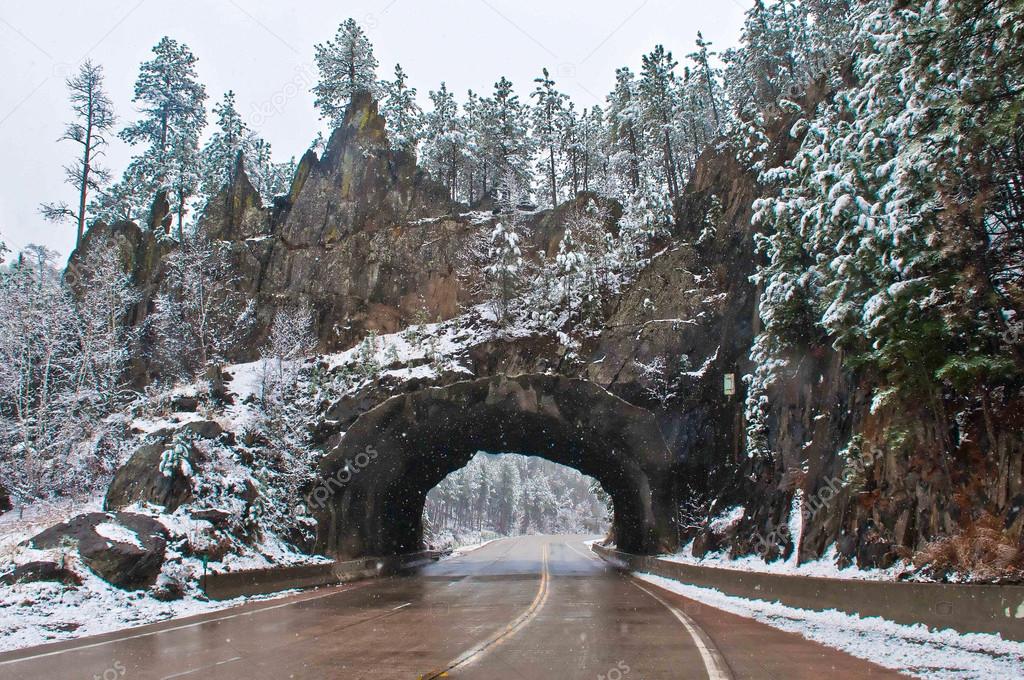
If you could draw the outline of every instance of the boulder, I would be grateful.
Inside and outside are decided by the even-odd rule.
[[[108,488],[103,507],[109,511],[120,510],[136,502],[145,502],[163,506],[169,514],[192,499],[192,484],[190,479],[177,472],[167,477],[160,469],[161,458],[168,445],[162,443],[142,446],[117,471]],[[196,463],[195,450],[191,448],[190,463],[195,469]]]
[[[38,549],[54,549],[69,544],[75,545],[84,563],[96,574],[116,587],[131,590],[146,588],[154,583],[163,565],[168,534],[162,524],[146,516],[129,513],[91,513],[80,515],[45,530],[28,541],[30,547]],[[114,525],[123,538],[103,536],[98,529],[102,525]]]
[[[8,586],[20,583],[47,582],[56,582],[77,586],[82,584],[80,577],[72,571],[54,562],[46,561],[35,561],[18,566],[12,571],[0,576],[0,583]]]
[[[191,438],[211,440],[220,438],[225,434],[223,428],[215,421],[197,421],[186,424],[177,430],[165,430],[158,433],[159,441],[139,448],[117,471],[108,488],[103,507],[109,511],[120,510],[136,502],[145,502],[162,506],[170,513],[192,499],[192,484],[190,479],[177,472],[167,477],[159,468],[163,453],[180,434],[184,433]],[[192,469],[197,469],[202,462],[200,453],[194,446],[190,446],[188,460]]]

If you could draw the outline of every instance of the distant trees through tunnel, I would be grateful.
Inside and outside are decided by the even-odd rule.
[[[481,452],[475,455],[466,466],[450,474],[428,493],[423,514],[425,543],[432,548],[444,548],[475,543],[497,537],[537,533],[606,534],[613,514],[611,501],[598,482],[574,469],[542,458],[511,454],[492,454]]]

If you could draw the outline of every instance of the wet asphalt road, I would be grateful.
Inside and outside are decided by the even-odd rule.
[[[482,678],[492,680],[568,680],[753,679],[820,680],[824,674],[842,678],[896,678],[902,676],[773,628],[696,603],[624,576],[595,557],[577,536],[533,536],[497,541],[465,555],[427,566],[412,575],[330,588],[192,618],[0,655],[0,678],[47,680],[70,678],[117,680],[337,678],[352,679]]]

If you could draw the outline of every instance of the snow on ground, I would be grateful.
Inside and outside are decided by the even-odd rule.
[[[234,599],[215,602],[191,597],[171,602],[162,602],[145,593],[120,590],[109,585],[87,569],[75,570],[84,576],[82,586],[74,588],[51,582],[26,583],[0,589],[0,651],[8,651],[57,641],[77,638],[229,608],[251,601],[273,599],[295,593],[290,591],[264,596]]]
[[[749,555],[733,558],[724,552],[708,553],[702,558],[697,558],[692,555],[692,541],[678,553],[673,555],[664,555],[659,558],[672,562],[749,572],[831,578],[864,580],[895,581],[898,574],[905,570],[906,566],[900,563],[888,569],[876,569],[866,570],[852,566],[842,569],[837,566],[838,552],[834,545],[830,546],[819,560],[796,564],[791,560],[778,560],[766,563],[759,555]]]
[[[766,563],[759,554],[730,557],[726,551],[710,552],[700,558],[693,556],[693,540],[675,554],[659,556],[663,560],[691,565],[760,573],[861,580],[895,581],[900,573],[906,571],[908,565],[901,561],[887,569],[861,569],[853,565],[843,569],[837,566],[838,552],[835,544],[831,545],[819,559],[797,564],[795,554],[788,560],[780,559]],[[723,534],[743,518],[744,509],[741,505],[724,510],[709,522],[708,526],[715,534]],[[802,523],[800,505],[802,498],[798,493],[794,497],[788,529],[795,538],[802,535]]]
[[[0,652],[106,632],[237,606],[251,600],[273,599],[290,593],[213,602],[207,600],[197,586],[203,567],[199,559],[180,555],[169,545],[163,572],[157,583],[173,576],[186,584],[186,591],[180,600],[163,602],[148,591],[127,591],[114,587],[96,575],[84,564],[74,549],[38,550],[19,545],[44,529],[82,513],[101,511],[101,498],[85,504],[68,502],[25,507],[22,518],[17,510],[0,515],[0,571],[7,571],[7,567],[34,561],[50,561],[65,565],[82,579],[82,586],[73,587],[54,582],[24,583],[0,587]],[[325,557],[302,555],[291,551],[283,544],[269,539],[255,547],[243,546],[244,552],[228,554],[223,561],[207,564],[209,571],[234,571],[286,564],[297,564],[327,561]],[[172,537],[188,536],[197,544],[210,522],[189,518],[185,508],[169,515],[136,503],[126,511],[152,516],[167,527]],[[136,533],[117,524],[104,522],[97,525],[96,531],[109,540],[141,546]]]
[[[101,510],[102,498],[94,498],[87,501],[67,501],[52,503],[39,503],[23,508],[19,507],[0,515],[0,571],[6,571],[4,566],[12,563],[16,555],[23,550],[18,546],[23,542],[50,527],[65,521],[77,515]]]
[[[898,671],[927,680],[1008,680],[1024,677],[1024,643],[1004,640],[999,635],[983,634],[963,634],[953,630],[933,631],[922,625],[902,625],[877,617],[862,617],[832,610],[818,611],[794,608],[777,603],[746,599],[727,595],[715,589],[693,586],[650,574],[637,574],[638,578],[709,606],[761,622]]]

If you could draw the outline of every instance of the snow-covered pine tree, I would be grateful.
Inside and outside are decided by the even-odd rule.
[[[386,121],[391,144],[396,149],[415,152],[423,133],[423,113],[416,100],[417,90],[407,85],[407,76],[400,64],[396,64],[394,80],[381,82],[382,98],[381,112]]]
[[[255,138],[250,149],[245,156],[247,173],[253,186],[261,195],[264,205],[270,205],[274,198],[288,193],[296,171],[296,162],[294,157],[284,162],[273,162],[270,144],[263,139]]]
[[[217,128],[201,151],[201,197],[204,204],[212,198],[230,181],[240,154],[244,160],[244,167],[250,181],[260,194],[264,204],[270,204],[274,197],[287,192],[294,173],[294,159],[286,163],[273,163],[271,146],[247,126],[236,107],[234,91],[228,91],[221,102],[214,106],[213,112],[217,117]]]
[[[77,225],[76,248],[81,246],[89,214],[88,203],[91,190],[98,190],[110,180],[110,173],[96,162],[108,144],[107,137],[115,125],[113,103],[104,88],[103,67],[87,59],[81,64],[77,73],[66,80],[71,107],[76,117],[66,128],[61,140],[71,141],[81,146],[80,156],[76,162],[65,167],[66,182],[73,186],[78,194],[76,208],[71,208],[67,203],[45,204],[41,208],[44,216],[54,221],[73,220]]]
[[[608,97],[607,123],[609,130],[611,156],[610,161],[616,182],[621,188],[617,193],[624,196],[639,192],[641,185],[641,168],[645,154],[644,140],[639,97],[639,88],[634,74],[627,66],[616,70],[616,87]]]
[[[659,148],[662,156],[659,179],[667,194],[671,204],[675,205],[681,193],[673,134],[679,108],[675,70],[677,63],[670,52],[666,51],[663,46],[657,45],[653,51],[643,57],[643,68],[639,88],[643,119],[647,127],[652,146]]]
[[[529,134],[529,119],[528,112],[515,93],[512,82],[503,76],[495,85],[494,96],[486,101],[489,105],[485,113],[486,118],[487,140],[485,144],[485,159],[499,183],[504,181],[510,171],[515,184],[520,187],[529,187],[532,179],[531,163],[533,154]]]
[[[332,127],[339,127],[343,121],[346,109],[356,92],[365,91],[376,97],[380,95],[377,74],[378,62],[375,57],[372,44],[354,19],[349,18],[339,26],[333,39],[315,46],[315,59],[319,74],[318,81],[312,90],[315,97],[315,105],[323,119],[327,120]]]
[[[439,89],[428,93],[434,108],[426,117],[426,141],[423,152],[423,160],[428,172],[436,178],[440,178],[448,188],[450,198],[456,201],[460,170],[464,161],[466,145],[466,133],[463,128],[454,96],[447,88],[446,84],[442,83]]]
[[[520,237],[512,223],[498,221],[491,233],[491,248],[489,256],[489,263],[484,269],[490,280],[495,298],[496,313],[499,320],[506,322],[510,319],[512,300],[515,298],[521,284],[521,277],[524,267],[524,263],[520,246]]]
[[[230,90],[225,93],[222,101],[214,105],[213,112],[217,119],[217,127],[202,151],[203,176],[201,189],[203,197],[208,200],[221,190],[224,185],[228,183],[234,170],[239,152],[247,155],[251,148],[251,141],[254,136],[237,110],[235,100],[235,93]]]
[[[595,105],[582,113],[579,123],[580,169],[581,190],[585,192],[597,191],[606,195],[609,193],[609,171],[610,161],[608,147],[608,136],[606,128],[604,111],[600,105]]]
[[[696,64],[696,76],[701,86],[705,89],[702,101],[711,111],[714,123],[713,134],[717,134],[721,124],[721,118],[719,112],[719,94],[718,83],[719,77],[716,71],[710,64],[710,58],[718,55],[707,49],[713,44],[703,39],[702,33],[698,30],[696,42],[697,50],[687,56]]]
[[[490,104],[473,91],[468,90],[462,119],[466,134],[465,167],[461,184],[465,187],[462,193],[471,206],[494,190],[494,179],[485,154],[487,140],[486,113]]]
[[[508,169],[499,190],[502,218],[496,222],[490,236],[490,245],[487,256],[487,262],[483,269],[484,274],[487,280],[498,320],[506,324],[512,319],[513,303],[523,286],[526,267],[521,248],[521,238],[519,222],[519,207],[524,199],[525,190],[518,182],[517,176],[514,170]]]
[[[139,106],[142,118],[121,131],[120,137],[133,146],[145,146],[142,152],[133,158],[126,173],[129,177],[112,194],[132,203],[125,212],[134,216],[143,214],[159,190],[166,189],[177,222],[178,238],[183,238],[183,225],[189,202],[197,192],[200,178],[198,170],[199,139],[206,123],[205,101],[207,96],[204,86],[199,82],[195,67],[197,60],[187,46],[165,36],[153,49],[154,58],[142,64],[135,86],[134,102]],[[124,191],[128,186],[137,187],[135,192]]]
[[[541,77],[535,79],[536,87],[530,97],[535,100],[532,112],[532,124],[535,143],[541,154],[538,164],[547,186],[547,194],[551,207],[556,207],[559,203],[558,183],[563,149],[563,139],[566,122],[568,96],[557,90],[555,81],[551,79],[548,69],[544,68]]]
[[[586,155],[585,143],[581,121],[581,116],[577,113],[575,103],[569,100],[564,108],[560,126],[561,130],[559,146],[563,159],[562,167],[559,171],[559,181],[568,188],[570,199],[576,196],[581,190],[583,184],[584,166]],[[585,110],[583,116],[589,113]]]

